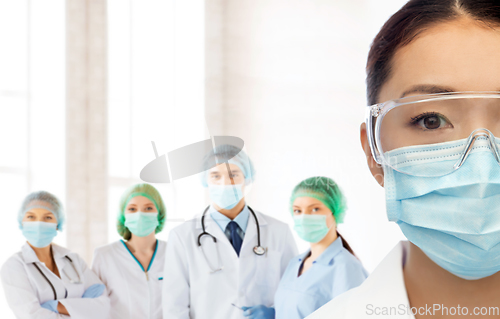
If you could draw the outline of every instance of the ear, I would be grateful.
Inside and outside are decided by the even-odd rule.
[[[332,212],[331,217],[332,215],[331,221],[332,219],[332,223],[330,227],[334,228],[335,229],[336,229],[338,225],[336,221],[335,217]]]
[[[371,152],[366,130],[366,124],[362,123],[360,127],[360,142],[366,157],[367,163],[371,173],[379,184],[383,187],[384,185],[384,174],[382,166],[377,163],[373,157]]]

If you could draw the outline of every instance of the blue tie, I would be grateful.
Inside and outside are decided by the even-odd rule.
[[[240,236],[237,231],[239,227],[237,223],[233,221],[232,221],[227,225],[227,229],[228,227],[230,231],[230,240],[238,256],[239,256],[240,251],[242,243],[242,240]]]

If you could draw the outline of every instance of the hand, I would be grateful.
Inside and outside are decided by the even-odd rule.
[[[105,289],[105,286],[102,284],[95,284],[87,288],[82,297],[83,298],[95,298],[100,297],[103,293]]]
[[[57,309],[59,313],[60,314],[70,316],[70,315],[64,305],[60,302],[59,301],[57,308]]]
[[[59,313],[57,309],[57,307],[59,303],[57,300],[51,300],[46,302],[42,304],[41,303],[41,307],[49,310],[56,313]]]
[[[249,318],[252,319],[274,319],[275,317],[275,309],[271,307],[267,307],[263,305],[257,305],[259,306],[247,307],[242,307],[243,313],[244,316]]]

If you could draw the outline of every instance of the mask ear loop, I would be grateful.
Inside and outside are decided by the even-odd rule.
[[[490,147],[493,152],[493,153],[498,164],[500,165],[500,155],[497,144],[496,144],[494,135],[490,132],[490,138],[489,143],[490,141]]]
[[[459,160],[454,166],[454,170],[456,170],[462,166],[465,161],[468,157],[473,148],[475,141],[479,138],[483,137],[488,138],[489,145],[492,152],[498,164],[500,165],[500,154],[496,145],[494,136],[488,129],[483,128],[477,129],[472,132],[467,140],[464,150],[463,154]]]

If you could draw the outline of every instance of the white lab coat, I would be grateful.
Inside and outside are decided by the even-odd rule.
[[[64,305],[72,319],[89,318],[103,319],[108,317],[110,305],[106,290],[99,298],[82,298],[83,293],[90,285],[102,283],[93,271],[89,269],[84,261],[76,254],[58,245],[52,244],[54,259],[60,274],[60,278],[47,268],[44,263],[40,262],[33,249],[26,243],[19,252],[10,257],[3,265],[1,271],[1,278],[7,302],[17,318],[42,319],[69,318],[65,315],[61,315],[41,307],[41,304],[47,301],[54,300],[54,293],[50,285],[33,264],[34,262],[52,284],[56,292],[57,300]],[[70,280],[77,281],[80,276],[82,283],[71,283]],[[65,256],[69,257],[73,262],[71,263]]]
[[[230,242],[218,225],[207,212],[205,216],[206,231],[217,238],[217,244],[208,236],[202,237],[202,247],[198,247],[197,238],[202,231],[201,222],[201,215],[180,225],[171,231],[166,255],[165,276],[163,291],[163,309],[164,319],[185,319],[244,318],[241,310],[231,305],[233,303],[238,306],[254,306],[258,305],[273,306],[274,294],[279,284],[280,279],[290,261],[297,253],[297,246],[287,224],[255,211],[260,224],[261,244],[268,252],[262,256],[254,254],[253,249],[257,244],[257,233],[255,219],[250,214],[240,253],[239,259]],[[223,269],[214,273],[209,273],[218,266],[217,247],[220,253],[220,263]],[[201,249],[203,249],[212,267],[209,267]]]
[[[111,305],[111,310],[109,318],[134,319],[145,319],[149,318],[162,319],[162,310],[161,299],[165,253],[167,242],[158,240],[157,248],[147,273],[143,270],[141,266],[121,240],[98,248],[95,251],[92,265],[92,269],[107,286]]]
[[[367,318],[415,319],[415,318],[408,308],[409,302],[404,281],[403,272],[403,264],[408,242],[399,242],[361,285],[342,294],[323,306],[305,319],[331,319],[354,318],[358,319]]]

